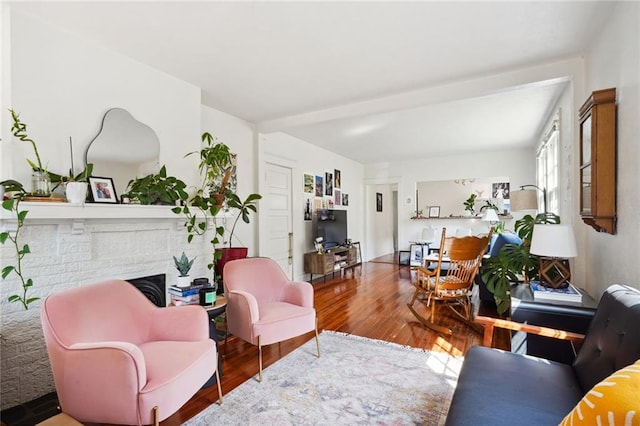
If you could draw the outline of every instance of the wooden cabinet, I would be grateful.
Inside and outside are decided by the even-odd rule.
[[[616,228],[616,88],[595,91],[579,110],[580,128],[580,214],[584,222],[599,232],[605,232],[615,234]]]
[[[305,253],[304,258],[304,272],[311,274],[311,281],[314,275],[325,275],[336,272],[340,272],[344,269],[351,268],[361,263],[358,254],[358,249],[354,246],[350,247],[335,247],[327,250],[323,253],[311,252]]]

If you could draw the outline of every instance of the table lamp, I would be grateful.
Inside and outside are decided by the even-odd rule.
[[[481,220],[490,222],[491,224],[495,224],[499,222],[499,218],[496,212],[497,211],[492,208],[487,208],[485,211]]]
[[[540,284],[546,286],[554,288],[564,288],[569,285],[570,275],[570,268],[568,258],[577,257],[577,252],[576,245],[572,227],[568,225],[550,224],[536,224],[534,227],[530,249],[530,253],[539,256],[539,264]]]

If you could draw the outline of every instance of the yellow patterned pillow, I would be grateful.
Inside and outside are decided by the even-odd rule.
[[[593,387],[561,422],[560,426],[583,425],[608,425],[635,426],[640,425],[640,359],[633,364],[617,371]]]

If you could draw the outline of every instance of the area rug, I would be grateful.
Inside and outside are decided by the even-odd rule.
[[[317,357],[315,338],[311,340],[264,370],[262,384],[252,378],[224,396],[224,405],[215,403],[186,423],[190,426],[219,425],[409,425],[440,425],[444,423],[463,358],[441,353],[406,347],[391,343],[335,332],[325,331],[320,334],[321,358]]]

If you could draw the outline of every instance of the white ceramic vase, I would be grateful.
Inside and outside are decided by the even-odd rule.
[[[181,288],[185,288],[190,287],[191,283],[191,277],[189,276],[178,276],[177,279],[177,286]]]
[[[67,182],[66,187],[65,193],[68,203],[82,203],[85,201],[88,187],[86,182]]]

